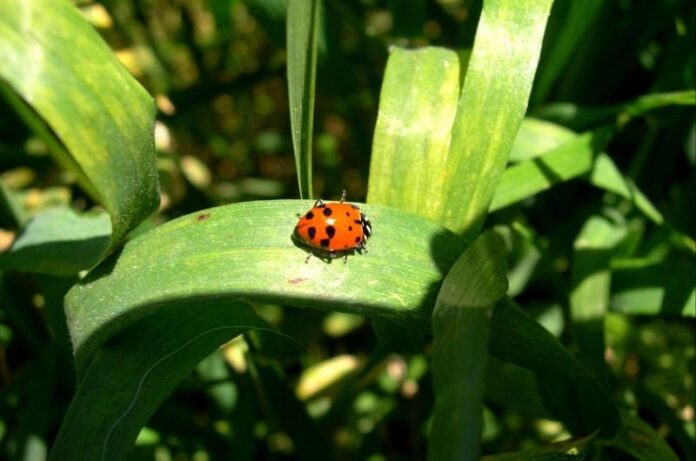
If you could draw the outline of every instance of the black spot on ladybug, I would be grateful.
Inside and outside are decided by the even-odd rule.
[[[362,225],[362,221],[360,220],[354,220],[354,223],[357,224]]]
[[[197,222],[198,221],[202,221],[207,220],[210,216],[209,212],[204,214],[201,214],[196,217]]]
[[[325,231],[329,238],[330,239],[334,237],[336,232],[336,230],[334,226],[330,226],[330,225],[326,227]]]
[[[352,225],[351,227],[350,225],[348,228],[349,231],[352,231],[353,229]]]
[[[313,219],[314,215],[312,211],[310,211],[305,215],[307,216],[305,216],[307,220],[309,220]]]
[[[348,212],[345,213],[346,216],[350,216],[350,213]]]
[[[327,217],[332,215],[332,209],[328,207],[324,208],[323,212],[322,212],[324,216],[328,216]]]
[[[355,238],[355,242],[358,243],[361,241],[361,237],[359,236]]]
[[[347,249],[348,247],[348,245],[344,245],[344,249]]]
[[[308,230],[308,234],[310,238],[311,239],[313,240],[315,236],[316,232],[316,231],[315,227],[309,227]]]
[[[321,239],[320,242],[321,247],[327,247],[329,246],[330,240],[328,239]]]

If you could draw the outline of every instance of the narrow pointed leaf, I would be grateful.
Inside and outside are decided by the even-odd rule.
[[[312,198],[312,140],[317,57],[317,39],[318,35],[321,4],[321,0],[287,0],[287,70],[291,128],[300,197],[307,199]]]

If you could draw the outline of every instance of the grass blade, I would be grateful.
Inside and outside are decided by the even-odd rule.
[[[442,222],[444,226],[467,237],[475,236],[480,230],[508,159],[513,142],[526,110],[552,0],[527,0],[512,2],[497,0],[485,0],[452,131],[452,138],[445,169],[446,179],[444,201],[447,205]]]
[[[319,28],[321,0],[288,0],[287,23],[287,73],[291,128],[300,198],[307,199],[312,198],[312,140],[316,74],[318,47],[317,42]]]
[[[507,281],[505,275],[505,247],[500,237],[493,233],[484,233],[470,246],[455,263],[443,282],[433,313],[433,377],[436,400],[429,440],[428,457],[429,461],[456,460],[477,460],[479,453],[485,377],[488,353],[491,311],[495,303],[504,296],[507,289]]]
[[[498,188],[490,205],[490,211],[495,211],[551,188],[554,184],[578,177],[591,171],[594,159],[603,147],[606,137],[605,132],[591,132],[577,136],[572,140],[542,155],[512,166],[506,170],[502,177]]]
[[[8,83],[3,88],[8,100],[31,128],[43,137],[57,158],[77,174],[86,190],[107,209],[112,219],[111,249],[117,245],[129,230],[157,208],[159,200],[153,136],[154,105],[150,96],[127,72],[98,34],[71,3],[60,0],[0,0],[0,63],[0,76]]]
[[[169,305],[209,296],[225,297],[232,300],[240,298],[327,310],[338,310],[394,320],[402,323],[413,320],[427,324],[442,275],[464,249],[464,242],[454,234],[429,221],[384,206],[366,205],[362,208],[371,218],[375,232],[368,243],[369,254],[352,256],[345,264],[338,259],[329,264],[313,257],[305,264],[305,252],[294,245],[291,238],[297,212],[309,209],[311,201],[278,201],[248,202],[206,210],[171,221],[130,241],[121,253],[102,264],[69,292],[66,298],[66,309],[79,372],[83,370],[98,345],[136,319]]]
[[[444,173],[450,137],[452,121],[455,115],[459,90],[460,64],[456,52],[439,48],[425,48],[417,50],[407,50],[396,48],[390,54],[382,86],[378,117],[374,134],[368,193],[368,202],[393,206],[403,210],[439,222],[445,206],[441,199],[444,187]]]

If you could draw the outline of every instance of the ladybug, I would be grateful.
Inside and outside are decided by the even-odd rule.
[[[299,219],[293,234],[293,239],[301,246],[307,248],[310,252],[305,262],[309,261],[312,254],[322,259],[332,259],[343,256],[345,264],[348,254],[366,252],[365,244],[372,232],[371,222],[360,210],[358,206],[345,202],[345,189],[339,202],[325,202],[321,199],[317,200],[312,208],[304,214],[297,214]]]

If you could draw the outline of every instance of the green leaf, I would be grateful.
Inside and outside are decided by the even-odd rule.
[[[172,306],[134,324],[127,331],[113,338],[106,347],[99,350],[81,380],[61,427],[50,456],[50,460],[126,460],[141,428],[169,393],[198,363],[223,343],[250,328],[262,328],[263,324],[246,304],[219,299],[209,299],[204,302],[190,302]]]
[[[111,224],[108,214],[101,212],[90,213],[79,215],[67,207],[58,207],[41,211],[31,219],[14,241],[11,247],[7,252],[0,254],[0,268],[55,275],[70,275],[91,267],[101,256],[109,245],[111,234]]]
[[[63,0],[0,0],[0,63],[0,84],[3,94],[31,128],[45,140],[58,160],[77,174],[83,187],[104,206],[111,216],[113,230],[109,248],[114,248],[129,231],[156,209],[159,201],[153,137],[154,115],[153,101],[144,89],[130,76],[98,34],[91,27],[71,3]]]
[[[305,252],[294,245],[291,238],[296,220],[294,216],[312,206],[309,201],[264,201],[243,203],[206,210],[171,221],[128,242],[123,251],[99,266],[69,292],[66,298],[66,311],[76,356],[78,373],[82,372],[101,343],[136,319],[168,306],[207,297],[235,300],[240,298],[327,310],[336,310],[389,319],[399,322],[428,320],[440,280],[465,246],[460,238],[429,221],[409,215],[389,207],[366,205],[362,208],[371,218],[375,234],[368,241],[368,254],[351,256],[345,264],[339,260],[328,263],[313,257],[305,264]]]
[[[577,136],[572,140],[539,156],[512,166],[506,170],[501,179],[500,183],[490,206],[490,211],[498,210],[548,189],[555,184],[578,177],[590,171],[595,157],[603,147],[606,137],[606,132],[590,132]]]
[[[679,459],[666,441],[648,424],[637,416],[624,412],[621,415],[621,425],[619,431],[616,436],[611,445],[618,448],[634,457],[637,461],[676,461]]]
[[[379,110],[373,142],[368,193],[368,202],[393,206],[405,211],[438,222],[446,205],[441,199],[445,185],[445,169],[452,124],[456,111],[459,92],[460,62],[456,52],[440,48],[425,48],[414,50],[395,48],[389,56],[381,91]]]
[[[513,2],[498,0],[485,0],[452,131],[452,137],[445,168],[445,193],[442,201],[447,205],[442,218],[443,226],[469,237],[476,235],[482,225],[508,159],[512,145],[525,113],[538,61],[547,19],[553,0],[524,0]]]
[[[524,129],[522,139],[516,142],[516,159],[526,159],[510,167],[504,172],[489,211],[495,211],[530,197],[540,192],[550,189],[553,185],[579,177],[585,178],[595,186],[616,194],[631,201],[647,217],[660,226],[665,223],[663,216],[643,193],[630,181],[623,176],[609,156],[602,151],[608,139],[609,131],[606,127],[593,132],[576,135],[555,125],[547,123],[538,127]],[[542,153],[535,145],[547,145],[552,146],[550,150]]]
[[[315,90],[317,59],[317,39],[319,31],[321,0],[288,0],[287,23],[287,73],[291,128],[300,197],[306,199],[312,197],[312,140]]]
[[[505,274],[505,247],[501,238],[489,231],[477,238],[454,264],[442,284],[433,313],[433,382],[436,400],[428,447],[428,459],[432,461],[447,460],[476,460],[479,456],[484,389],[489,342],[491,311],[495,303],[504,296],[508,286]]]
[[[696,289],[694,285],[694,260],[674,260],[658,263],[637,259],[612,261],[612,294],[610,306],[611,310],[634,315],[673,315],[689,317],[696,317]]]
[[[397,49],[391,53],[380,98],[380,109],[374,137],[368,201],[398,207],[442,223],[446,227],[470,237],[478,234],[526,109],[551,0],[527,0],[513,3],[496,0],[487,0],[484,5],[471,57],[465,56],[462,64],[453,52],[436,48],[408,51]],[[465,72],[463,87],[456,107],[454,100]]]

